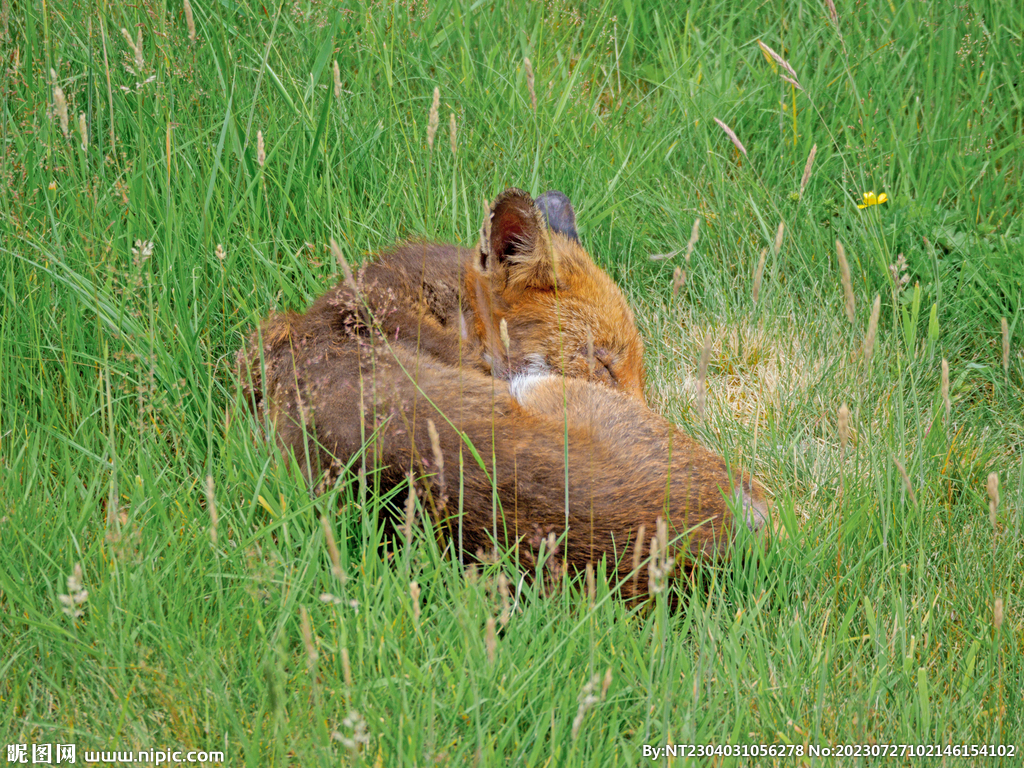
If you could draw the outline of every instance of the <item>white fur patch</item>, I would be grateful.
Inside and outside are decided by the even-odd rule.
[[[552,374],[541,372],[536,373],[526,372],[513,376],[509,383],[510,391],[512,395],[520,405],[527,406],[529,397],[533,389],[545,381],[552,377]]]

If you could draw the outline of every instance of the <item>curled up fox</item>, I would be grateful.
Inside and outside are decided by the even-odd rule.
[[[386,489],[406,482],[409,471],[417,480],[436,530],[464,553],[512,548],[521,567],[531,573],[542,552],[574,570],[605,559],[625,596],[647,593],[647,569],[634,579],[635,565],[648,557],[658,520],[684,564],[724,555],[738,523],[754,530],[766,526],[769,512],[762,489],[751,478],[647,408],[644,399],[643,345],[623,294],[580,245],[571,204],[563,194],[550,191],[534,201],[527,193],[511,188],[500,195],[486,213],[478,246],[471,248],[433,244],[404,244],[377,257],[316,300],[306,313],[271,314],[238,355],[244,397],[272,424],[282,451],[298,462],[310,481],[335,479],[361,450]]]

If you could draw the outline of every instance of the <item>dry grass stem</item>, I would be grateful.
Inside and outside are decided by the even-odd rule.
[[[1010,339],[1007,317],[1001,317],[1002,348],[1002,363],[1004,371],[1004,376],[1008,377],[1009,373],[1010,347]]]
[[[537,108],[537,99],[535,89],[535,78],[532,64],[529,58],[524,58],[524,66],[527,85],[530,96],[532,109],[536,114]]]
[[[332,526],[327,516],[321,516],[320,520],[322,528],[324,532],[326,545],[331,563],[331,570],[333,575],[338,579],[343,580],[343,573],[340,562],[340,557],[334,535]]]
[[[807,159],[801,180],[799,193],[799,197],[802,198],[804,192],[812,171],[813,164],[817,149],[816,142],[812,147]]]
[[[677,296],[685,285],[687,273],[682,267],[677,266],[673,273],[672,291],[674,297]]]
[[[357,298],[360,294],[352,272],[345,256],[335,240],[331,237],[330,244],[332,254],[339,265],[342,271],[345,283]]]
[[[894,462],[898,469],[904,482],[909,497],[912,504],[916,507],[917,503],[916,495],[914,491],[908,475],[904,467],[899,460],[894,457]]]
[[[734,145],[746,158],[747,152],[744,146],[730,127],[716,116],[714,120],[730,139]]]
[[[872,308],[867,331],[863,346],[863,356],[865,364],[869,364],[872,358],[880,311],[880,295],[876,295]]]
[[[593,563],[589,562],[586,565],[586,577],[588,601],[588,605],[591,611],[594,609],[596,601],[596,584],[595,573]]]
[[[439,87],[435,87],[434,91],[432,104],[428,115],[427,134],[427,139],[430,151],[432,151],[436,134],[439,124],[439,112],[440,94]]]
[[[761,251],[754,276],[752,295],[753,302],[757,303],[759,296],[768,249],[764,247]]]
[[[943,358],[941,364],[941,394],[945,410],[946,421],[948,426],[951,416],[951,407],[949,381],[949,366],[947,360]]]
[[[485,636],[485,644],[489,663],[493,665],[496,658],[496,650],[497,646],[496,639],[496,622],[494,616],[489,616],[486,621]]]
[[[341,650],[341,656],[343,675],[346,688],[351,693],[353,686],[353,681],[348,650],[344,646]]]
[[[699,217],[695,219],[685,253],[685,259],[688,264],[698,239],[701,222],[701,218]]]
[[[416,513],[417,490],[415,486],[413,473],[410,470],[406,475],[408,486],[408,491],[405,503],[405,522],[403,530],[407,542],[411,541],[413,529],[415,525]]]
[[[214,481],[211,474],[206,477],[205,487],[207,502],[207,506],[210,519],[209,535],[212,543],[215,547],[218,542],[218,524],[219,522],[214,491]]]
[[[457,130],[456,117],[453,111],[450,114],[449,126],[450,132],[450,147],[453,157],[457,155]]]
[[[641,524],[638,529],[633,549],[632,562],[633,590],[636,592],[642,557],[643,547],[645,541],[646,531],[646,524]]]
[[[699,365],[698,374],[698,380],[696,396],[696,406],[699,418],[703,419],[705,414],[706,396],[706,385],[707,369],[710,358],[712,341],[710,332],[705,337]]]
[[[194,43],[196,40],[196,31],[192,8],[189,0],[184,0],[184,13],[190,42]]]
[[[307,656],[307,664],[310,669],[314,667],[318,659],[318,654],[311,628],[308,612],[305,606],[300,605],[299,609],[300,615],[300,625],[303,642]]]
[[[420,601],[421,589],[416,581],[410,581],[410,595],[414,620],[418,623],[420,619],[421,613]]]
[[[845,299],[845,309],[848,321],[853,324],[856,318],[855,311],[855,298],[852,285],[852,278],[844,247],[838,239],[836,242],[836,250],[839,262],[842,283]]]

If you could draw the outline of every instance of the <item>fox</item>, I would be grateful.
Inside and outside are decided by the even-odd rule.
[[[263,337],[271,344],[291,344],[306,338],[377,334],[397,342],[415,345],[421,353],[452,365],[468,365],[507,381],[517,374],[550,372],[597,381],[643,399],[645,383],[644,348],[632,311],[620,289],[580,244],[572,204],[564,194],[551,189],[534,201],[527,192],[511,187],[497,197],[485,217],[477,248],[431,243],[407,243],[386,252],[362,267],[352,285],[344,279],[316,300],[305,315],[290,313],[273,316],[263,325]]]
[[[632,578],[632,568],[652,553],[649,536],[663,520],[686,566],[726,556],[738,525],[757,531],[767,526],[769,510],[762,486],[650,409],[643,400],[642,343],[622,293],[579,246],[567,201],[554,194],[534,201],[520,190],[506,190],[487,211],[476,250],[441,246],[407,246],[391,251],[315,301],[308,312],[270,316],[239,354],[239,374],[250,406],[272,426],[283,455],[295,458],[310,481],[334,482],[361,455],[385,489],[399,487],[415,472],[435,527],[462,556],[497,549],[509,551],[528,574],[540,564],[543,554],[575,571],[604,562],[615,570],[624,597],[641,597],[651,590],[648,578]]]

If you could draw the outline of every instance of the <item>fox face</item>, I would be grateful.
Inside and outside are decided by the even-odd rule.
[[[579,242],[572,205],[560,192],[547,192],[535,202],[523,190],[508,189],[495,200],[483,223],[477,257],[467,268],[465,297],[471,307],[475,333],[483,347],[482,356],[495,376],[508,380],[519,374],[555,373],[574,378],[598,381],[642,400],[644,383],[643,347],[632,312],[617,285],[599,268]]]

